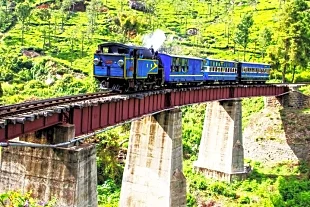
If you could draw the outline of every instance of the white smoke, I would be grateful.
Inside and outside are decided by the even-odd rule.
[[[143,36],[143,46],[149,48],[153,47],[154,51],[156,51],[162,46],[166,39],[166,35],[165,34],[162,30],[158,29],[156,29],[153,33],[149,34]]]

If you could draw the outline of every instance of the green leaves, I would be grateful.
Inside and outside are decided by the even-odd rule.
[[[263,27],[265,28],[261,31],[259,40],[261,47],[261,51],[263,59],[264,57],[264,53],[265,55],[268,46],[271,45],[272,41],[273,32],[272,32],[270,28],[266,27]]]
[[[305,0],[293,0],[287,3],[281,15],[282,17],[279,24],[279,41],[277,42],[276,51],[271,51],[270,55],[269,55],[272,60],[277,63],[282,67],[282,82],[285,82],[285,78],[286,72],[290,69],[293,74],[292,81],[294,81],[294,75],[297,67],[306,68],[308,63],[310,60],[310,51],[309,47],[310,41],[310,26],[309,28],[310,16],[309,7]]]
[[[16,6],[15,12],[19,20],[23,23],[25,22],[28,17],[29,17],[31,12],[31,8],[30,4],[26,1],[22,3],[21,3]]]
[[[56,202],[56,198],[55,200],[54,198],[47,202],[43,201],[39,201],[31,197],[31,192],[25,193],[26,194],[19,192],[21,191],[8,191],[8,192],[0,194],[0,205],[1,203],[3,207],[24,207],[28,206],[35,207],[43,207],[41,206],[50,207],[55,206]]]
[[[244,49],[244,61],[245,59],[245,49],[246,49],[250,39],[249,40],[250,33],[250,29],[252,26],[254,22],[252,13],[245,14],[241,21],[237,26],[237,30],[235,34],[235,39],[234,39],[237,44],[241,45]]]

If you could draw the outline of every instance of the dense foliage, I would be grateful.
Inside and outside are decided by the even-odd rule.
[[[309,18],[309,1],[303,0],[280,1],[274,0],[236,0],[232,1],[222,0],[161,0],[141,0],[147,8],[144,12],[131,9],[125,0],[95,0],[85,1],[86,10],[79,6],[77,0],[40,0],[12,1],[0,0],[0,104],[14,103],[27,100],[96,91],[96,81],[91,77],[93,54],[98,44],[104,41],[128,42],[142,45],[144,35],[150,33],[156,29],[162,29],[167,37],[163,48],[168,52],[188,55],[207,56],[214,58],[272,63],[272,78],[284,81],[310,81],[309,60],[309,41],[310,37]],[[213,206],[219,203],[228,206],[309,206],[309,195],[308,166],[302,163],[294,165],[290,163],[273,166],[263,166],[259,163],[252,163],[255,171],[246,181],[230,184],[208,180],[192,171],[192,161],[196,160],[201,136],[205,104],[183,108],[183,138],[185,165],[184,169],[188,185],[188,206]],[[98,136],[92,141],[98,143],[98,201],[101,206],[117,206],[120,192],[123,164],[114,161],[121,150],[125,150],[128,137],[128,125]],[[262,108],[262,98],[244,101],[243,123],[245,128],[251,114]],[[29,196],[14,192],[0,195],[2,200],[14,206],[23,205],[27,199],[37,205]],[[309,88],[303,89],[310,94]]]
[[[164,31],[167,37],[164,45],[165,50],[174,53],[207,56],[215,58],[265,62],[271,61],[274,69],[271,74],[272,78],[294,81],[307,81],[310,77],[307,66],[310,57],[308,47],[310,36],[308,23],[309,19],[309,2],[305,0],[296,0],[284,1],[268,0],[256,1],[248,0],[244,1],[238,0],[229,2],[222,0],[215,2],[211,0],[202,1],[198,0],[193,1],[169,0],[157,1],[141,0],[147,8],[143,11],[138,11],[130,8],[125,0],[88,0],[81,4],[78,0],[48,0],[7,1],[1,0],[0,5],[0,66],[0,83],[4,81],[2,103],[12,103],[34,98],[43,98],[75,93],[91,92],[95,90],[97,83],[91,78],[93,53],[96,49],[98,43],[105,41],[128,42],[142,45],[144,35],[150,33],[156,29],[160,29]],[[25,83],[31,80],[39,81],[35,88],[24,87]],[[64,80],[76,89],[63,86],[60,82]],[[12,96],[12,89],[21,93]],[[71,78],[67,79],[63,74],[72,74]]]
[[[39,201],[31,197],[31,193],[28,193],[24,194],[18,191],[11,191],[4,193],[0,194],[0,202],[1,206],[6,207],[51,207],[55,206],[56,200],[57,199],[53,199],[50,201]]]

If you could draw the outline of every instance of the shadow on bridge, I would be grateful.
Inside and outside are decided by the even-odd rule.
[[[282,122],[283,129],[285,134],[286,142],[299,161],[304,161],[310,164],[310,124],[309,126],[310,120],[310,109],[300,109],[288,108],[284,108],[279,110],[280,115]]]

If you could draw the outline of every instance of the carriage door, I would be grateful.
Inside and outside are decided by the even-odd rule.
[[[241,65],[243,65],[239,62],[236,63],[237,73],[237,82],[240,83],[241,81],[242,68]]]

